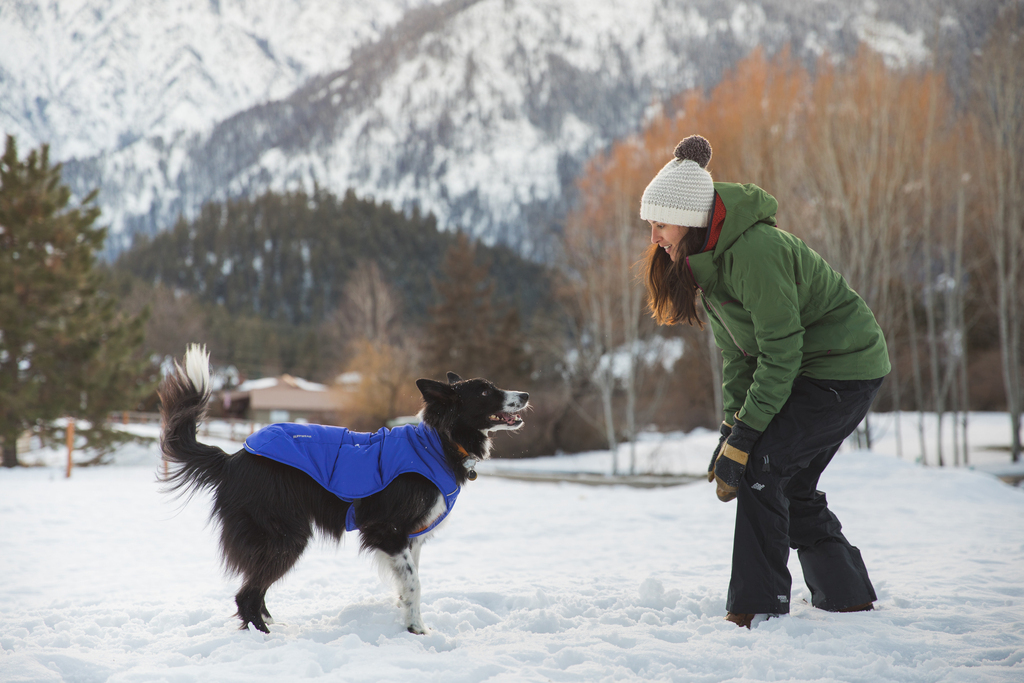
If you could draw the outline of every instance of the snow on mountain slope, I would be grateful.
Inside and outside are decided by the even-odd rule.
[[[896,64],[918,63],[930,56],[922,38],[939,16],[956,25],[956,0],[922,0],[893,6],[830,0],[451,0],[437,4],[393,1],[385,18],[407,11],[383,30],[380,15],[350,2],[333,15],[325,3],[291,3],[285,17],[273,18],[270,0],[255,3],[221,2],[219,12],[186,4],[167,27],[195,25],[196,40],[160,54],[187,75],[206,74],[207,92],[169,77],[122,124],[117,113],[84,119],[81,129],[66,124],[57,158],[77,157],[65,166],[65,178],[79,194],[100,186],[104,220],[112,225],[111,254],[126,246],[132,233],[164,230],[180,215],[191,217],[204,202],[273,189],[311,188],[314,183],[339,194],[347,190],[436,214],[441,226],[465,228],[491,242],[506,242],[535,255],[567,203],[566,191],[584,160],[616,138],[637,130],[653,103],[691,86],[713,84],[727,68],[758,44],[772,52],[788,42],[810,60],[823,52],[848,55],[863,40]],[[104,111],[106,99],[60,92],[60,110]],[[17,117],[0,110],[0,126],[45,129],[57,116]],[[110,60],[134,44],[109,36],[97,59]],[[318,70],[323,73],[284,97],[287,84]],[[330,42],[339,25],[348,45],[366,41],[349,52]],[[188,14],[219,17],[218,22],[186,21]],[[156,27],[158,11],[150,8],[145,25]],[[103,149],[91,157],[75,150]],[[104,72],[106,61],[89,71]],[[302,18],[309,29],[295,28]]]
[[[206,128],[236,112],[268,100],[286,96],[314,74],[345,67],[352,47],[376,38],[410,8],[432,0],[374,0],[373,4],[354,0],[213,0],[63,0],[45,3],[29,0],[4,0],[0,8],[0,131],[16,134],[23,149],[48,141],[56,158],[85,157],[116,149],[143,136],[173,139],[178,133]]]

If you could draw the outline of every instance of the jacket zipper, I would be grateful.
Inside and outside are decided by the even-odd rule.
[[[708,298],[706,297],[702,288],[698,287],[702,300],[705,306],[719,321],[727,332],[734,344],[741,352],[747,358],[749,355],[739,344],[736,338],[729,327],[724,317]]]
[[[726,330],[737,349],[740,350],[744,357],[749,357],[749,355],[740,345],[725,320],[724,316],[719,313],[718,309],[713,306],[710,301],[705,295],[703,288],[698,283],[697,288],[705,308],[709,310],[719,321]],[[689,257],[687,257],[685,262],[695,283],[697,283],[697,278],[689,262]]]

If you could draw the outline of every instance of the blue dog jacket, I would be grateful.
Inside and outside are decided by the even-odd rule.
[[[308,424],[280,423],[264,427],[247,438],[243,447],[249,452],[300,469],[340,499],[351,502],[381,491],[399,475],[405,473],[417,473],[429,479],[445,497],[445,512],[427,527],[410,535],[417,536],[432,530],[449,514],[455,503],[460,489],[447,463],[442,444],[436,431],[425,424],[400,426],[393,429],[382,428],[376,433],[351,431],[341,427]],[[346,516],[346,531],[356,530],[355,507],[351,505]]]

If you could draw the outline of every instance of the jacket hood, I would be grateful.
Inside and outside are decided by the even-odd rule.
[[[714,187],[726,211],[725,219],[713,253],[713,260],[718,260],[744,232],[761,221],[776,227],[777,200],[761,188],[753,184],[720,183],[716,182]]]

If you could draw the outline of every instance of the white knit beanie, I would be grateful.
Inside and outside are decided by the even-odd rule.
[[[692,135],[681,141],[675,149],[674,158],[666,164],[645,189],[642,197],[640,215],[641,219],[670,224],[691,227],[705,227],[709,225],[714,202],[714,191],[712,177],[705,169],[712,156],[712,147],[706,139],[698,135]]]

